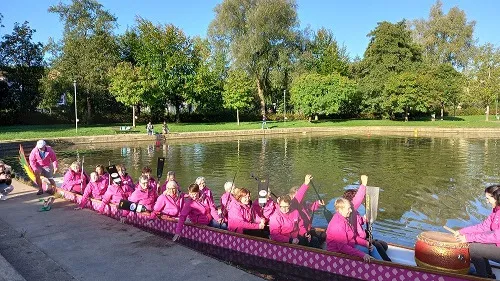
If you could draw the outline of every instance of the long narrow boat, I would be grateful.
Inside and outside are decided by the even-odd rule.
[[[439,270],[417,267],[414,260],[414,249],[391,244],[387,252],[393,262],[377,261],[367,263],[356,257],[345,255],[324,250],[277,242],[266,239],[250,236],[204,226],[186,223],[182,236],[181,242],[187,246],[232,263],[267,270],[279,276],[285,276],[289,279],[302,280],[382,280],[404,281],[409,280],[432,281],[487,280],[482,278]],[[130,213],[126,220],[130,224],[143,229],[170,237],[174,234],[177,221],[169,219],[156,219],[150,222],[148,213]],[[58,194],[65,199],[79,204],[83,196],[58,188]],[[110,204],[110,211],[108,215],[113,218],[119,219],[119,211],[116,205]],[[89,200],[86,207],[95,210],[102,204],[100,200]],[[500,270],[494,267],[494,273],[500,277]]]

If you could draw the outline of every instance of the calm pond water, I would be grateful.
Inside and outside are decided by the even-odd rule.
[[[271,190],[278,195],[285,194],[290,187],[300,185],[304,180],[304,175],[311,172],[313,181],[327,204],[328,209],[333,210],[333,201],[342,194],[345,189],[358,187],[360,175],[367,174],[369,185],[380,187],[379,212],[374,228],[376,238],[408,246],[413,246],[417,235],[423,231],[433,230],[445,232],[443,225],[457,228],[476,223],[484,219],[491,212],[484,197],[484,186],[499,182],[499,162],[496,158],[500,153],[500,139],[431,138],[347,136],[306,135],[261,136],[250,138],[211,140],[187,140],[157,144],[147,142],[76,146],[54,145],[63,167],[68,167],[76,158],[76,152],[85,158],[84,169],[89,172],[97,164],[125,164],[133,178],[137,180],[142,166],[151,166],[155,175],[157,157],[166,157],[163,181],[167,170],[174,170],[183,190],[199,176],[203,176],[218,200],[223,191],[223,183],[236,177],[236,186],[249,188],[253,193],[254,199],[257,192],[257,182],[250,176],[269,177]],[[326,227],[326,221],[320,209],[314,216],[314,226]],[[311,187],[307,195],[308,200],[318,199]],[[16,161],[16,155],[3,155],[7,160]],[[28,154],[32,147],[24,147]]]

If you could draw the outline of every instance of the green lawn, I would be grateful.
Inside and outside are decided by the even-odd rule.
[[[316,122],[300,121],[274,122],[269,120],[267,123],[270,128],[326,127],[370,126],[419,126],[432,127],[455,128],[500,128],[500,121],[496,120],[494,115],[490,117],[490,121],[486,122],[484,116],[471,116],[449,117],[442,121],[438,120],[433,122],[429,120],[411,121],[407,122],[386,120],[320,120]],[[119,125],[95,125],[89,126],[81,125],[76,133],[73,125],[42,125],[8,126],[0,127],[0,140],[17,140],[49,138],[114,134]],[[236,122],[224,123],[169,123],[168,125],[171,132],[186,132],[207,131],[228,130],[257,129],[261,129],[261,121],[257,122],[241,122],[239,127]],[[145,124],[141,124],[135,129],[145,134]],[[154,124],[155,131],[160,132],[162,127],[161,124]]]

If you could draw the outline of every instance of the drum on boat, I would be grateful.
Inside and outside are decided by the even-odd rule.
[[[432,231],[425,231],[418,235],[415,247],[415,261],[417,265],[426,268],[442,270],[455,273],[460,273],[464,274],[468,273],[470,265],[470,259],[468,243],[458,242],[452,234]]]

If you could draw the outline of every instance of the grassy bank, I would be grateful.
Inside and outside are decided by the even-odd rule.
[[[430,120],[409,121],[409,122],[385,120],[320,120],[316,122],[301,121],[273,122],[267,122],[269,129],[278,128],[319,127],[345,127],[368,126],[398,126],[421,127],[462,128],[500,128],[500,121],[495,120],[495,116],[490,116],[490,121],[486,122],[484,116],[461,116],[459,117],[450,117],[443,120],[430,121]],[[119,126],[125,124],[105,125],[95,125],[89,126],[81,125],[76,133],[74,125],[69,125],[19,126],[10,126],[0,127],[0,141],[5,140],[16,140],[65,137],[78,136],[109,135],[115,134]],[[172,123],[168,124],[169,128],[171,132],[189,132],[204,131],[261,129],[261,122],[242,122],[239,127],[234,121],[230,123]],[[142,134],[146,134],[145,125],[141,123],[136,129]],[[155,132],[160,132],[162,127],[161,124],[154,124]]]

